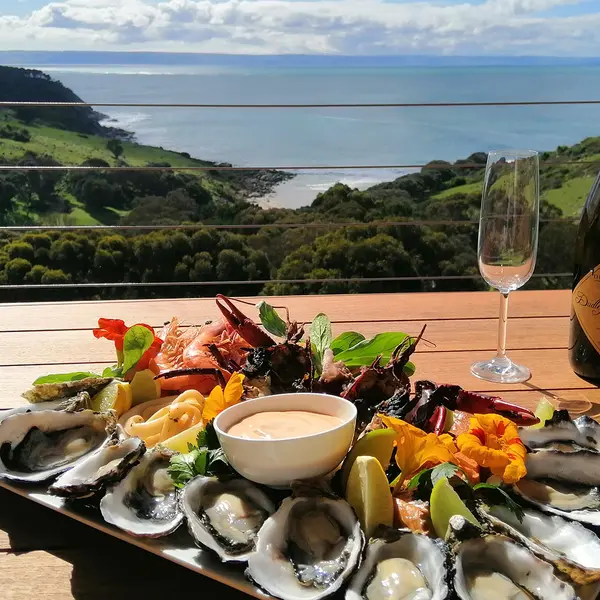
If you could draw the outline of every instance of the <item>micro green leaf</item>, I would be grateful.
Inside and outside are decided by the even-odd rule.
[[[264,301],[262,301],[256,305],[257,307],[262,326],[270,333],[279,337],[286,337],[287,330],[287,326],[285,322],[273,307]]]
[[[128,329],[123,339],[123,359],[122,372],[127,373],[131,368],[135,367],[144,354],[150,347],[154,341],[154,332],[142,325],[136,325]]]

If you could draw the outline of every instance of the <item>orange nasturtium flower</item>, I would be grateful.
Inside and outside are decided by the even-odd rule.
[[[240,402],[243,394],[243,387],[244,375],[240,373],[234,373],[230,378],[224,389],[218,385],[212,390],[205,403],[202,415],[202,418],[205,423],[212,421],[217,415],[226,409]]]
[[[519,437],[516,424],[506,418],[496,414],[476,414],[470,421],[470,428],[468,432],[458,436],[457,443],[459,450],[468,457],[474,460],[482,467],[489,468],[493,474],[501,477],[505,483],[515,483],[524,477],[527,473],[525,463],[526,449]]]
[[[407,481],[423,470],[434,467],[445,462],[450,462],[462,468],[471,480],[478,480],[477,465],[473,465],[471,461],[460,455],[452,437],[448,434],[437,435],[433,433],[428,433],[398,418],[379,415],[385,425],[398,433],[396,441],[396,461],[401,471],[402,481]]]

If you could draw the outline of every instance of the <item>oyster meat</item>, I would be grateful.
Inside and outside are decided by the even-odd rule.
[[[215,551],[224,562],[245,562],[254,551],[258,532],[269,516],[275,512],[275,507],[263,491],[247,480],[237,479],[222,482],[215,478],[203,477],[196,477],[184,487],[181,499],[181,505],[188,524],[189,531],[197,544]]]
[[[536,555],[551,563],[559,570],[567,574],[575,583],[583,585],[600,580],[600,540],[596,534],[576,522],[567,520],[555,515],[549,515],[530,509],[524,509],[521,520],[505,506],[500,505],[490,506],[482,505],[478,508],[494,529],[516,540],[528,548]]]
[[[114,417],[111,413],[105,414],[95,413],[89,410],[72,412],[50,410],[17,413],[0,421],[0,477],[25,482],[35,482],[44,481],[67,470],[82,461],[90,454],[106,443],[116,426]]]
[[[105,489],[105,487],[123,478],[139,460],[146,450],[144,442],[135,436],[121,441],[115,438],[74,467],[59,477],[49,488],[49,492],[55,495],[68,498],[84,498],[89,497]]]
[[[290,497],[283,501],[278,511],[267,520],[259,532],[255,551],[248,559],[247,575],[259,586],[270,594],[284,600],[318,600],[336,592],[355,569],[360,559],[363,543],[363,535],[358,521],[352,509],[344,500],[327,497]]]
[[[572,586],[556,576],[552,565],[538,558],[526,548],[501,535],[486,535],[479,538],[470,539],[459,544],[456,551],[454,586],[457,596],[462,600],[577,600],[577,594]]]
[[[146,453],[123,480],[107,491],[100,503],[100,509],[103,517],[106,521],[135,536],[155,538],[170,534],[180,525],[184,517],[179,505],[179,493],[167,472],[172,452],[159,447]]]
[[[58,383],[48,383],[36,385],[22,394],[25,399],[32,403],[36,403],[68,398],[75,396],[81,392],[88,392],[90,396],[94,396],[113,380],[112,378],[96,377],[90,377],[81,380]]]
[[[351,581],[345,596],[345,600],[444,600],[450,597],[451,591],[450,583],[451,575],[448,547],[444,542],[407,530],[395,530],[391,529],[382,531],[369,541],[363,563]]]
[[[515,493],[523,498],[528,502],[544,511],[592,525],[600,526],[600,489],[596,487],[588,487],[569,485],[565,483],[547,480],[531,480],[526,478],[519,481],[512,488]]]

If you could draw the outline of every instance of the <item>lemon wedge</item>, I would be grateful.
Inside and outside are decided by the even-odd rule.
[[[475,517],[467,507],[449,482],[447,478],[443,477],[434,486],[430,498],[430,510],[432,522],[436,533],[441,539],[446,539],[447,534],[451,517],[458,515],[463,516],[467,521],[479,527],[481,526]]]
[[[378,526],[382,525],[393,526],[393,500],[389,484],[381,463],[374,456],[358,456],[351,468],[346,490],[346,499],[355,511],[367,538],[371,537]]]
[[[132,407],[132,392],[129,382],[113,381],[94,396],[92,400],[91,407],[94,411],[101,412],[114,409],[119,417]]]
[[[189,451],[188,444],[196,445],[197,436],[200,431],[204,429],[205,425],[200,423],[184,431],[161,442],[161,445],[173,451],[184,453],[188,453]]]
[[[131,381],[130,384],[132,394],[133,406],[152,400],[159,398],[161,394],[161,389],[160,382],[154,379],[155,375],[150,369],[147,369],[142,371],[136,372]]]
[[[555,408],[549,401],[545,399],[541,399],[538,404],[534,413],[540,422],[536,424],[529,427],[533,429],[543,428],[547,420],[551,420],[555,412]]]
[[[393,429],[377,429],[369,432],[358,440],[344,461],[342,468],[342,485],[345,490],[352,467],[357,457],[362,456],[370,456],[376,458],[384,470],[388,468],[393,450],[394,444],[397,434]]]

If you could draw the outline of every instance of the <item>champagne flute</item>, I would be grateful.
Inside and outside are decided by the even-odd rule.
[[[521,287],[530,279],[535,267],[538,241],[539,219],[539,162],[538,153],[534,151],[507,150],[488,153],[479,225],[478,262],[481,275],[488,284],[500,291],[500,310],[497,355],[490,360],[474,363],[471,367],[472,374],[487,381],[502,383],[516,383],[528,380],[532,374],[527,367],[513,363],[506,353],[506,339],[509,293]]]

